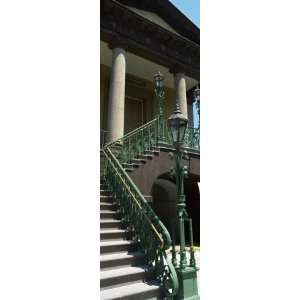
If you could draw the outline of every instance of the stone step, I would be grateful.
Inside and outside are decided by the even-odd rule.
[[[103,202],[111,201],[112,202],[113,201],[113,197],[112,196],[104,195],[100,195],[100,202],[105,201]]]
[[[111,202],[106,202],[102,201],[101,203],[100,201],[100,211],[105,210],[110,210],[115,211],[117,210],[119,206],[115,203]]]
[[[112,191],[108,189],[104,189],[100,188],[100,196],[111,196],[112,195]]]
[[[133,266],[143,265],[144,263],[145,257],[144,253],[140,252],[136,251],[138,252],[128,252],[130,253],[124,252],[111,254],[101,255],[100,260],[100,265],[101,271],[104,269],[110,269],[118,267]]]
[[[153,154],[157,155],[161,152],[157,150],[146,150],[145,149],[144,154],[148,154],[153,155]]]
[[[100,254],[104,254],[120,252],[129,251],[136,251],[138,244],[137,242],[124,240],[120,240],[118,241],[102,241],[100,244]]]
[[[156,146],[152,146],[151,148],[152,150],[160,152],[160,147]]]
[[[119,299],[126,300],[146,300],[163,299],[162,290],[157,282],[149,283],[144,282],[136,283],[113,288],[100,291],[100,296],[101,300],[115,300]]]
[[[131,267],[126,267],[114,269],[106,270],[102,270],[100,274],[100,288],[103,289],[110,288],[114,286],[122,286],[126,284],[127,285],[134,282],[141,282],[146,280],[150,280],[153,275],[149,272],[147,272],[145,268],[140,266],[135,267],[129,266]]]
[[[153,159],[154,156],[150,154],[141,154],[136,157],[139,159],[143,159],[148,160],[149,159]]]
[[[111,219],[103,219],[105,220],[100,220],[100,228],[103,229],[116,229],[120,228],[122,223],[121,224],[121,220]]]
[[[124,163],[121,165],[125,168],[138,168],[140,165],[141,164],[133,163]]]
[[[146,159],[141,159],[135,158],[137,159],[132,159],[131,162],[141,165],[145,164],[147,161]]]
[[[100,240],[103,241],[112,240],[125,239],[125,238],[130,236],[130,233],[123,229],[101,229],[100,232]]]
[[[100,219],[107,219],[116,218],[117,220],[118,214],[116,211],[111,210],[100,210]]]

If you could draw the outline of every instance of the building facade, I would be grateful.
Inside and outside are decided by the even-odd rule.
[[[195,124],[194,90],[200,83],[200,29],[167,0],[101,0],[100,70],[101,162],[102,169],[100,208],[100,245],[102,278],[100,283],[102,299],[199,299],[195,276],[196,269],[193,257],[193,242],[200,246],[200,198],[198,186],[200,179],[200,149],[199,138],[200,124]],[[175,160],[170,160],[170,153],[176,153],[167,131],[166,120],[174,112],[176,102],[183,116],[188,119],[182,164],[187,175],[182,179],[185,197],[183,216],[177,218],[178,184],[170,172]],[[158,95],[153,77],[159,71],[163,76],[163,97]],[[189,262],[185,257],[182,235],[184,240],[189,239]],[[180,257],[177,264],[175,247],[180,244]],[[173,226],[180,224],[181,217],[183,227],[176,231]],[[167,258],[172,243],[172,262]]]
[[[199,29],[183,15],[168,1],[117,1],[101,0],[101,81],[100,85],[101,89],[100,97],[101,107],[101,130],[105,132],[106,140],[110,141],[118,138],[153,119],[157,113],[157,106],[154,95],[153,75],[159,70],[165,77],[166,98],[164,104],[164,111],[166,118],[174,111],[176,97],[179,101],[181,110],[188,117],[191,124],[193,124],[193,89],[198,85],[200,76],[199,65],[200,61],[199,44]]]

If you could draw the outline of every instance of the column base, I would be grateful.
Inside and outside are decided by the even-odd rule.
[[[184,269],[176,268],[179,284],[179,289],[178,293],[174,298],[174,300],[199,300],[200,298],[198,294],[197,279],[197,269],[195,268],[187,267]]]

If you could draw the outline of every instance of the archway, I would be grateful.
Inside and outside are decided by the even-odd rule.
[[[153,184],[151,193],[153,201],[153,208],[156,213],[169,231],[171,233],[172,226],[172,222],[176,217],[176,186],[174,181],[170,178],[168,173],[166,173],[161,175],[155,180]],[[189,216],[192,220],[193,224],[193,237],[195,246],[200,244],[200,195],[198,185],[200,179],[198,175],[193,174],[189,174],[188,178],[185,179],[184,185],[184,189],[186,197],[186,209]]]

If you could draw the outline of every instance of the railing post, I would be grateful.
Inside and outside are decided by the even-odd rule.
[[[190,242],[190,267],[195,267],[196,265],[194,251],[193,237],[192,220],[191,218],[188,219],[189,225]]]
[[[191,223],[190,221],[189,228],[189,232],[191,244],[191,249],[190,250],[191,256],[190,263],[191,264],[187,265],[186,253],[185,248],[185,220],[189,220],[188,215],[186,211],[186,207],[184,191],[184,179],[187,174],[184,166],[182,166],[181,161],[184,156],[184,153],[180,147],[184,144],[185,140],[181,140],[179,145],[174,142],[175,151],[174,154],[175,164],[175,168],[170,172],[173,177],[175,174],[176,188],[176,208],[178,223],[179,234],[180,250],[180,257],[179,266],[176,266],[176,270],[178,278],[179,286],[178,292],[174,299],[177,300],[182,300],[186,299],[191,300],[199,300],[198,290],[197,283],[197,271],[195,259],[194,255],[192,231]],[[173,114],[169,119],[171,123],[175,118]],[[174,245],[173,248],[174,251]]]
[[[171,224],[172,224],[172,262],[175,268],[176,266],[177,268],[176,250],[175,247],[175,228],[174,219]]]
[[[180,246],[180,268],[184,269],[186,266],[187,261],[186,259],[185,242],[185,231],[184,220],[181,215],[178,220],[179,222],[179,228]]]

